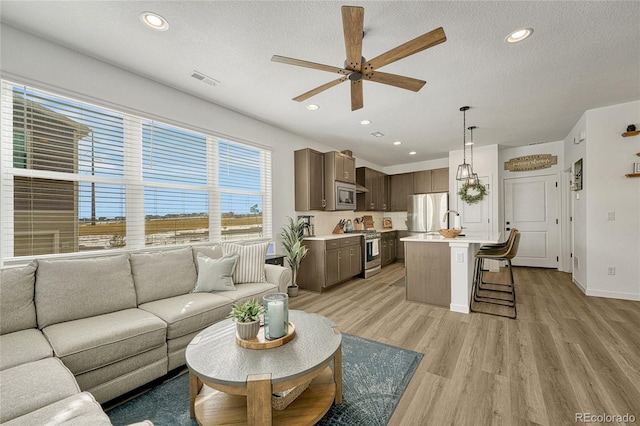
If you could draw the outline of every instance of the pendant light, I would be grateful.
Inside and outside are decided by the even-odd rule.
[[[467,180],[467,184],[470,185],[475,185],[480,183],[478,175],[474,170],[473,165],[474,164],[473,157],[473,144],[474,146],[473,137],[473,130],[477,127],[475,126],[471,126],[467,128],[470,130],[470,142],[467,144],[470,145],[471,170],[472,171],[471,175]]]
[[[473,172],[470,164],[466,163],[466,111],[471,108],[468,106],[464,106],[459,109],[463,112],[463,163],[459,165],[456,176],[456,180],[463,181],[468,180],[471,176]]]

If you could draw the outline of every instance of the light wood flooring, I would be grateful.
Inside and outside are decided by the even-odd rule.
[[[634,302],[585,296],[571,281],[570,275],[558,271],[533,268],[514,268],[519,318],[514,320],[476,313],[459,314],[440,307],[405,301],[403,286],[389,285],[404,275],[404,264],[397,263],[383,269],[382,273],[369,279],[355,279],[321,294],[301,291],[298,297],[290,299],[290,308],[320,313],[334,321],[341,331],[389,344],[424,353],[424,357],[394,413],[389,425],[574,425],[576,413],[619,415],[635,415],[635,424],[640,424],[640,302]]]

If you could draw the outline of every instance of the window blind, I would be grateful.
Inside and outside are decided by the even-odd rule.
[[[119,248],[136,248],[152,245],[187,244],[198,241],[271,237],[271,155],[268,150],[100,107],[3,80],[1,89],[0,180],[1,189],[0,224],[2,231],[0,250],[0,267],[4,259]]]

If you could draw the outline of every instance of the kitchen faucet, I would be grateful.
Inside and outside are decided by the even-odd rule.
[[[454,225],[451,229],[462,229],[460,225],[460,215],[458,211],[454,210],[447,210],[444,215],[443,218],[443,222],[447,220],[448,215],[451,213],[455,213],[456,215],[454,221]]]

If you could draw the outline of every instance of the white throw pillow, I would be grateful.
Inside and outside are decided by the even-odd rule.
[[[236,267],[239,256],[235,253],[229,253],[218,259],[213,259],[207,256],[202,253],[198,253],[197,257],[198,269],[198,277],[196,285],[193,292],[206,292],[219,291],[236,290],[233,279],[233,275]]]
[[[239,260],[232,278],[236,284],[245,283],[253,283],[266,282],[265,271],[264,273],[266,254],[269,242],[249,245],[241,245],[233,243],[222,243],[222,248],[225,255],[229,253],[239,253]]]

